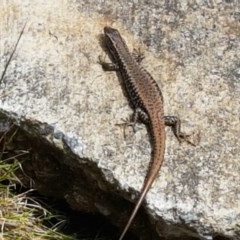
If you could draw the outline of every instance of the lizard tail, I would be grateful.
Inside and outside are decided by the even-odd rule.
[[[145,197],[152,185],[161,167],[163,161],[165,148],[165,128],[164,119],[159,117],[159,115],[155,114],[153,115],[155,116],[150,116],[151,122],[150,124],[153,143],[152,159],[152,163],[145,181],[141,194],[129,219],[126,225],[119,238],[119,240],[123,240],[123,239],[138,211]]]

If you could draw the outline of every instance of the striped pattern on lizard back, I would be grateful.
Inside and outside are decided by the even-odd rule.
[[[116,70],[120,71],[129,99],[134,109],[135,113],[139,113],[142,120],[149,125],[153,145],[152,148],[152,163],[145,180],[141,194],[129,219],[119,239],[119,240],[123,239],[135,216],[145,197],[160,169],[164,158],[165,142],[165,129],[163,105],[163,99],[162,94],[157,84],[148,72],[141,67],[131,54],[120,34],[117,30],[109,27],[105,27],[104,30],[106,40],[106,44],[111,54],[114,61]],[[106,64],[102,63],[102,65],[106,67]]]

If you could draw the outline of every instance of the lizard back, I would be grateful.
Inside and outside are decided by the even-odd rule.
[[[150,128],[150,132],[152,140],[152,163],[145,180],[144,185],[139,198],[131,215],[119,239],[119,240],[123,239],[144,199],[160,169],[163,161],[165,148],[165,129],[163,105],[163,96],[157,84],[148,72],[139,65],[130,52],[124,40],[121,36],[118,30],[105,26],[104,31],[106,39],[106,44],[121,75],[130,101],[136,113],[139,108],[144,114],[144,122],[147,123]]]
[[[105,32],[107,46],[115,62],[118,66],[127,92],[130,100],[134,107],[139,107],[146,112],[154,106],[152,105],[163,105],[163,99],[162,94],[156,82],[152,77],[134,58],[130,52],[124,40],[121,36],[118,30],[108,27],[104,27],[104,34]],[[153,100],[157,100],[157,102],[153,102]]]

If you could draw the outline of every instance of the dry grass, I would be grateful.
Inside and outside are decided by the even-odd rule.
[[[66,236],[58,232],[59,227],[64,223],[63,218],[55,216],[41,205],[38,201],[32,198],[29,193],[33,190],[29,190],[21,193],[17,193],[14,191],[21,183],[15,174],[15,171],[21,169],[21,165],[16,158],[20,155],[28,154],[28,151],[17,151],[15,156],[4,158],[7,154],[7,145],[11,142],[14,137],[16,132],[7,131],[0,134],[0,240],[46,240],[50,239],[63,240],[74,240],[75,238],[70,236]],[[58,223],[50,228],[43,225],[44,220],[45,222],[52,218],[59,219]]]

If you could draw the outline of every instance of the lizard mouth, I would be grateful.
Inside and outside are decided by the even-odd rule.
[[[111,38],[111,42],[117,42],[118,39],[121,38],[119,31],[116,29],[106,26],[105,28],[104,26],[104,32],[105,36],[107,36],[110,40]]]

